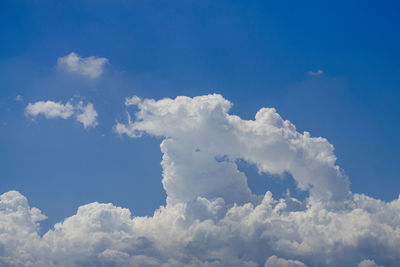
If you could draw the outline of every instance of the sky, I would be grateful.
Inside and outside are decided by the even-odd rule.
[[[395,1],[252,1],[91,1],[5,0],[0,3],[0,192],[0,236],[9,242],[0,245],[0,263],[11,265],[57,265],[156,266],[164,265],[223,266],[395,266],[398,256],[400,212],[398,163],[400,159],[399,123],[400,43],[399,3]],[[47,254],[31,247],[46,248],[55,243],[60,249]],[[235,231],[235,227],[243,227],[256,235],[249,237]],[[159,233],[165,224],[170,225],[172,238]],[[88,234],[93,243],[87,244],[73,234]],[[248,250],[242,252],[234,243],[239,241],[248,243]],[[74,244],[86,244],[87,251],[75,253]],[[93,227],[104,219],[109,230]],[[319,237],[311,235],[321,230],[320,223],[328,227]],[[291,222],[283,231],[274,222]],[[126,243],[115,229],[135,241]],[[92,238],[101,236],[110,241],[103,243]],[[314,219],[330,217],[328,224]],[[71,255],[64,255],[61,248],[69,248]],[[3,229],[13,229],[22,235],[13,237],[12,231]],[[340,232],[337,240],[331,236]]]

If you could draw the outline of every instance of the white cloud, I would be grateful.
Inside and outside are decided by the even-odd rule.
[[[264,108],[258,111],[254,120],[250,121],[243,120],[236,116],[227,114],[232,104],[219,95],[208,95],[191,98],[187,97],[178,97],[174,99],[164,99],[157,101],[146,99],[137,103],[140,111],[136,113],[137,121],[132,123],[129,119],[127,124],[117,123],[115,130],[119,133],[134,137],[140,136],[144,133],[165,137],[161,145],[161,149],[164,154],[162,165],[164,169],[164,176],[163,183],[168,195],[168,203],[192,200],[199,196],[204,196],[209,198],[222,197],[229,203],[245,203],[257,199],[251,193],[247,185],[244,174],[239,172],[234,161],[238,159],[243,159],[256,165],[260,172],[279,174],[290,172],[302,190],[309,190],[313,200],[318,201],[324,200],[324,204],[342,205],[349,195],[349,182],[341,169],[335,164],[336,158],[333,152],[333,147],[326,139],[310,137],[309,133],[298,133],[294,125],[280,117],[274,108]],[[221,162],[215,161],[216,156],[225,156],[228,160]],[[181,164],[182,160],[186,160],[185,164]]]
[[[64,104],[60,102],[46,101],[39,101],[34,103],[29,103],[25,109],[25,115],[28,117],[36,117],[40,115],[44,116],[48,119],[52,119],[56,118],[67,119],[71,117],[71,116],[75,116],[77,121],[82,123],[85,128],[90,127],[94,127],[98,124],[97,121],[97,113],[92,103],[88,103],[87,105],[83,105],[83,103],[81,100],[77,105],[73,105],[70,101]]]
[[[32,208],[29,206],[26,198],[16,191],[10,191],[1,195],[0,196],[0,265],[5,266],[13,266],[34,265],[36,255],[29,252],[33,244],[40,242],[40,238],[38,234],[38,222],[47,218],[36,208]]]
[[[400,245],[400,198],[387,203],[361,194],[350,193],[347,178],[336,164],[332,146],[326,139],[312,137],[307,133],[298,133],[293,124],[282,119],[274,109],[261,109],[254,120],[244,120],[228,113],[231,103],[218,94],[193,98],[181,97],[156,101],[151,99],[137,100],[138,110],[135,121],[128,120],[127,124],[118,123],[115,131],[135,137],[145,134],[163,136],[162,146],[163,185],[167,194],[167,205],[159,208],[152,217],[133,217],[129,210],[109,204],[93,203],[79,207],[75,215],[65,219],[41,237],[37,233],[37,222],[43,218],[39,210],[29,207],[24,196],[14,191],[0,195],[0,265],[51,266],[306,266],[395,266],[400,260],[398,249]],[[274,173],[290,172],[298,183],[299,187],[310,191],[310,197],[298,205],[299,201],[288,196],[276,200],[268,190],[263,196],[255,196],[248,187],[245,174],[237,169],[236,162],[238,158],[254,163],[260,171]]]
[[[72,72],[85,76],[92,78],[96,78],[100,77],[103,72],[104,67],[108,60],[108,59],[102,57],[98,57],[92,56],[84,58],[73,52],[68,55],[63,57],[58,58],[58,66]]]
[[[63,104],[60,102],[46,101],[40,101],[33,103],[29,103],[27,107],[25,109],[25,114],[29,116],[34,116],[43,115],[47,118],[50,119],[55,118],[59,118],[66,119],[72,116],[74,112],[74,108],[70,102],[65,103],[67,104]]]
[[[309,71],[308,74],[312,76],[319,76],[324,74],[324,71],[320,69],[314,72],[315,71]]]
[[[93,127],[97,126],[98,123],[96,117],[97,119],[98,114],[94,108],[93,104],[91,103],[89,103],[85,106],[84,106],[81,101],[79,105],[80,114],[78,114],[76,119],[83,124],[85,128],[89,127]]]

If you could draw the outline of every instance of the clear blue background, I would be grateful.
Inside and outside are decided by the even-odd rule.
[[[41,225],[44,232],[56,222],[74,214],[78,206],[94,201],[107,202],[130,208],[134,215],[149,215],[166,200],[161,184],[159,139],[148,137],[135,140],[115,135],[111,130],[116,120],[125,120],[124,98],[133,95],[155,98],[220,93],[235,104],[231,112],[250,120],[260,107],[275,107],[282,116],[295,124],[299,131],[310,131],[312,136],[325,136],[335,147],[338,163],[350,177],[352,191],[365,194],[388,201],[396,198],[400,191],[399,169],[400,151],[399,131],[400,69],[400,10],[398,1],[155,1],[81,0],[77,1],[2,0],[0,7],[0,192],[16,189],[27,196],[31,204],[40,208],[50,218]],[[39,117],[35,122],[24,118],[24,108],[28,103],[42,100],[65,101],[78,94],[93,103],[99,114],[99,127],[87,130],[73,120],[47,120]],[[61,72],[56,67],[57,58],[73,51],[83,56],[102,56],[110,60],[103,76],[96,81]],[[241,166],[249,173],[249,184],[256,191],[270,184],[260,177],[251,166]],[[306,73],[322,69],[325,75],[311,76]],[[18,94],[23,95],[23,102],[14,101]]]

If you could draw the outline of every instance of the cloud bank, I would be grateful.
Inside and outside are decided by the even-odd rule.
[[[67,119],[74,116],[77,121],[83,124],[84,128],[93,127],[98,125],[97,118],[98,114],[94,108],[93,104],[89,102],[88,104],[84,105],[82,101],[75,105],[70,102],[64,104],[60,102],[46,101],[40,101],[33,103],[29,103],[25,109],[25,116],[32,118],[42,115],[48,119],[53,119],[58,118],[63,119]]]
[[[92,56],[84,58],[73,52],[72,52],[66,56],[58,58],[57,63],[59,67],[68,71],[84,76],[86,76],[93,79],[98,78],[102,75],[104,67],[108,60],[107,58],[99,57]]]
[[[134,122],[129,116],[127,123],[116,123],[115,132],[137,138],[145,134],[162,137],[161,143],[163,176],[162,182],[167,194],[167,205],[161,207],[150,217],[133,216],[129,210],[109,204],[93,203],[79,207],[76,214],[57,224],[41,237],[38,233],[38,223],[45,218],[38,209],[30,207],[26,198],[16,191],[7,192],[0,196],[0,265],[23,266],[272,266],[395,266],[400,260],[400,199],[385,202],[360,194],[350,192],[348,178],[336,163],[333,147],[325,138],[311,137],[309,133],[299,133],[293,124],[281,118],[275,109],[265,108],[258,111],[254,120],[244,120],[237,116],[229,114],[231,103],[219,95],[207,95],[192,98],[186,97],[169,98],[160,100],[132,98],[126,100],[126,105],[137,105]],[[256,165],[259,171],[278,175],[289,172],[295,180],[300,190],[307,190],[310,196],[302,201],[288,195],[276,200],[267,187],[264,195],[254,195],[248,187],[245,174],[237,169],[237,159],[243,160]]]

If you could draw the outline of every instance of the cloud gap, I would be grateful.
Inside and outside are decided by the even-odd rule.
[[[284,172],[281,174],[260,173],[255,164],[252,164],[242,159],[235,160],[239,171],[245,173],[247,179],[247,183],[249,187],[253,194],[260,195],[264,195],[266,191],[271,191],[275,199],[276,198],[284,198],[288,196],[295,198],[301,201],[307,200],[305,199],[309,197],[309,191],[303,191],[299,189],[297,183],[293,177],[289,172]]]

